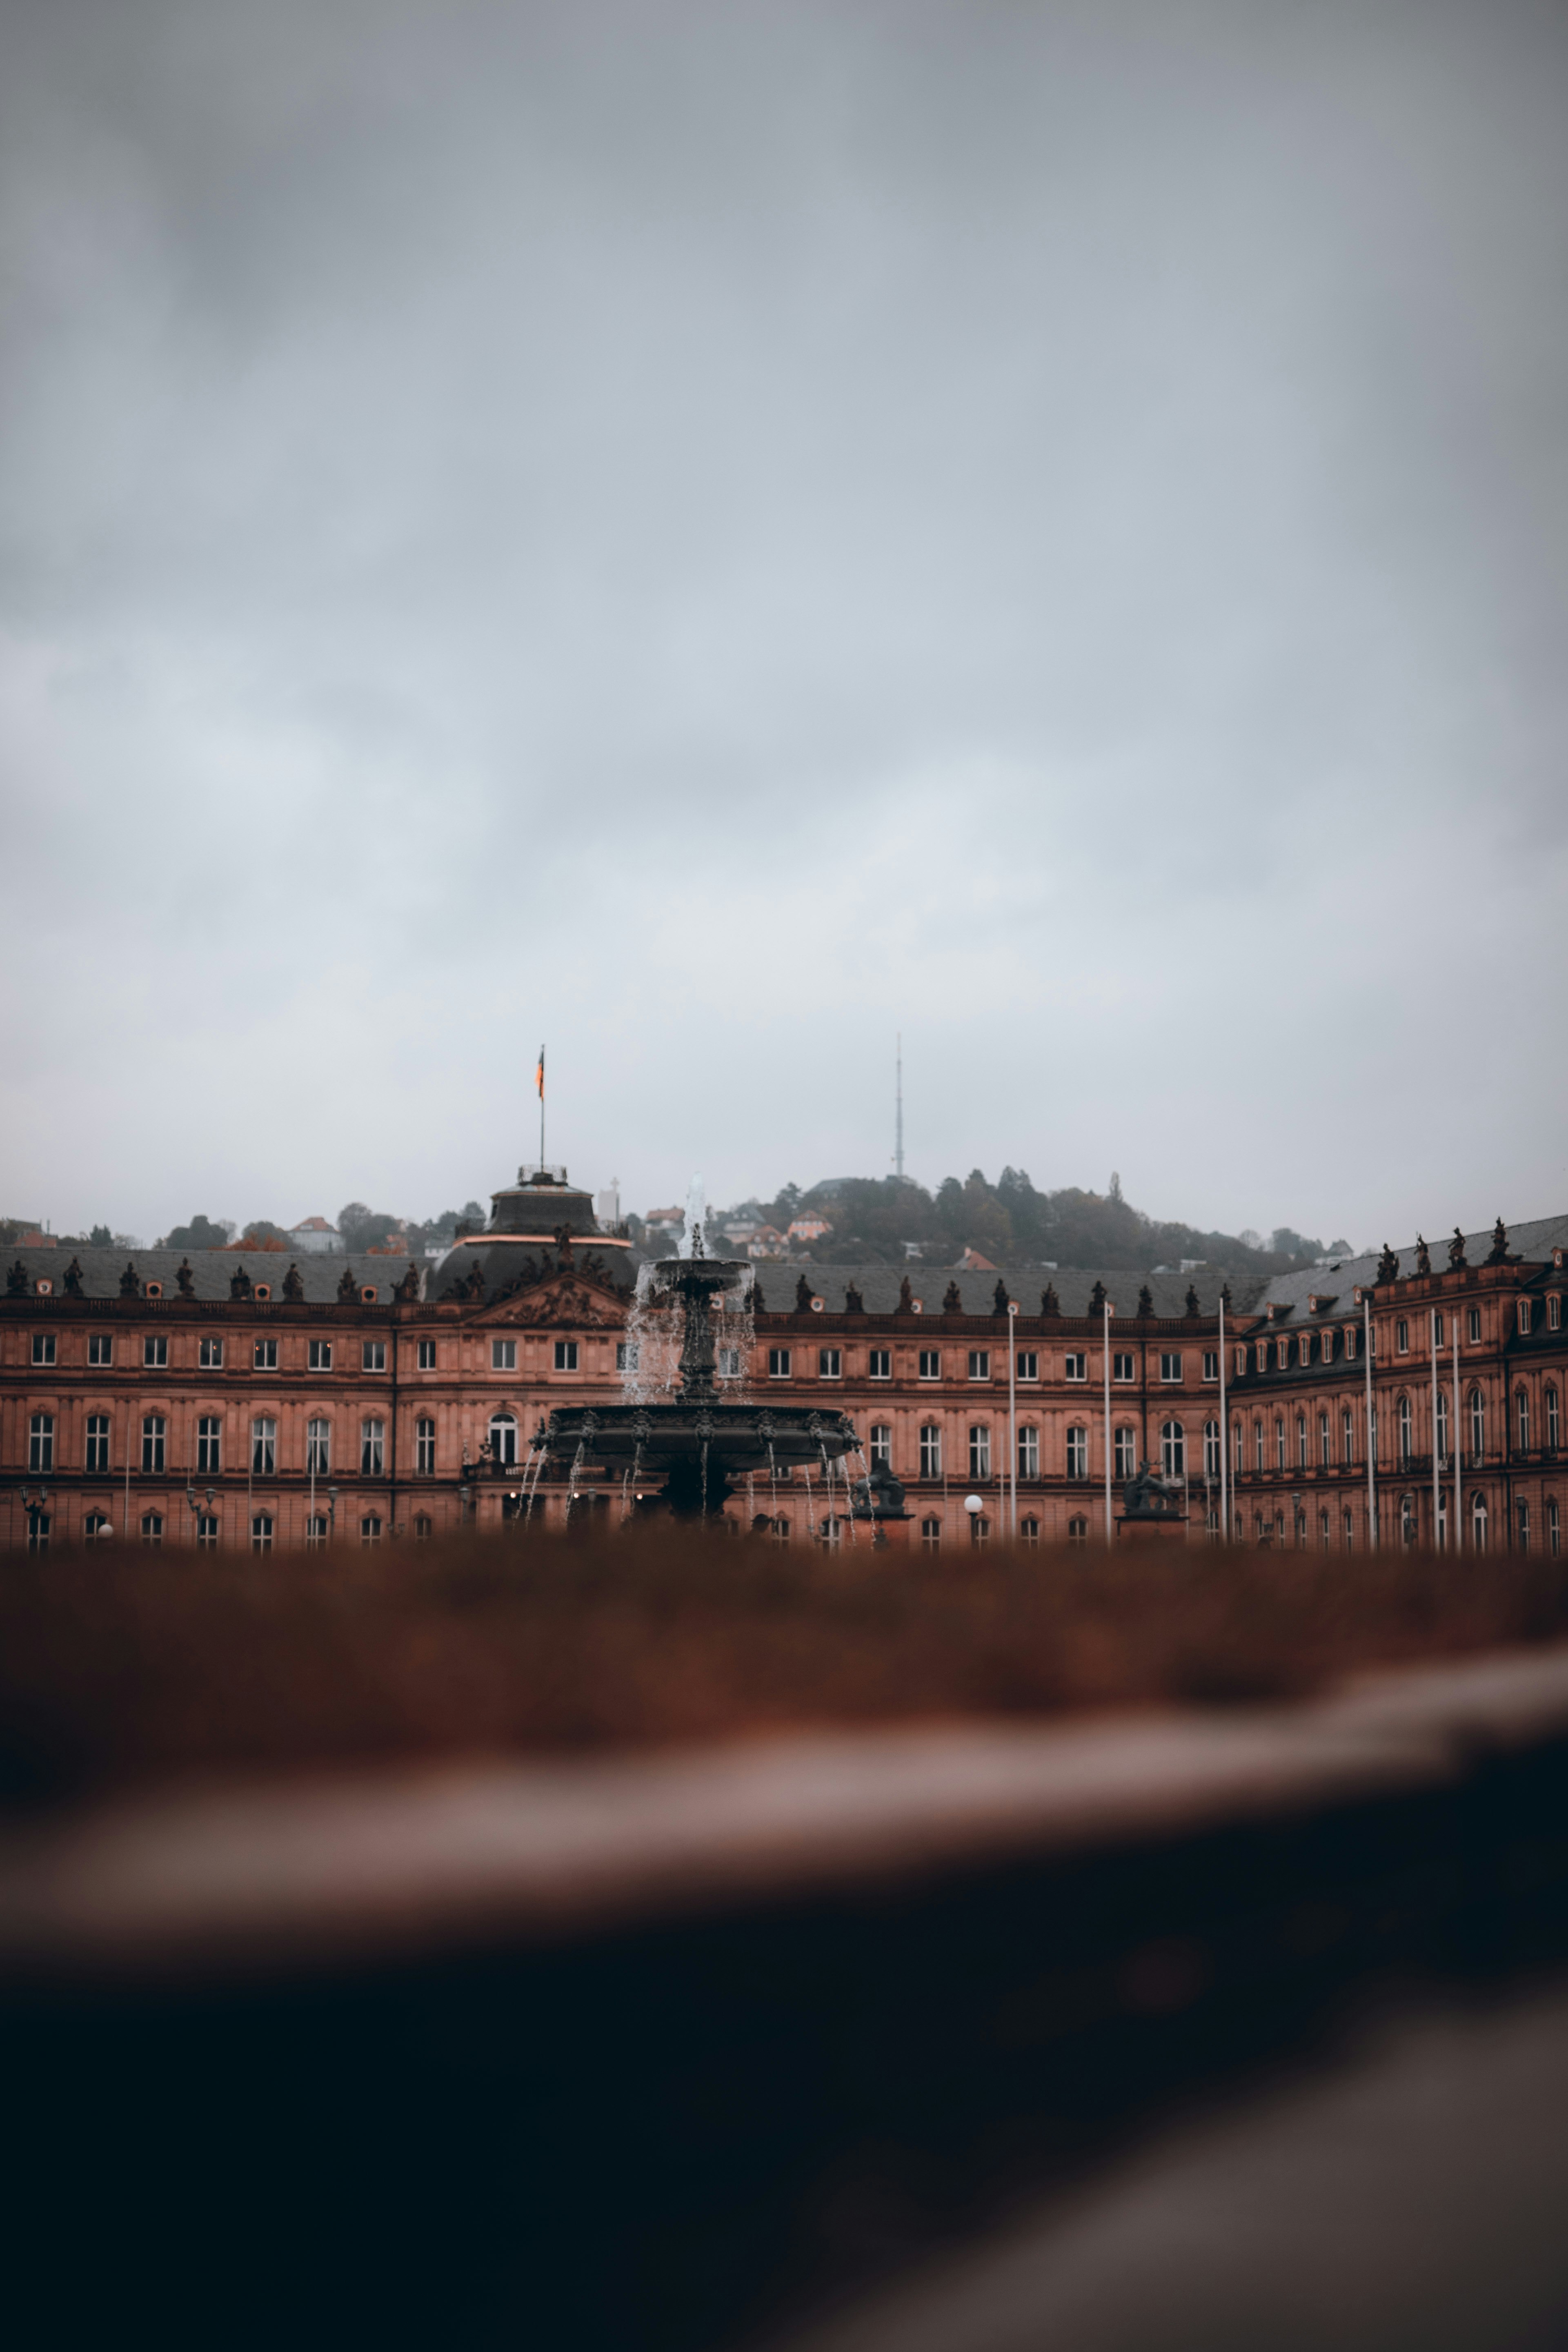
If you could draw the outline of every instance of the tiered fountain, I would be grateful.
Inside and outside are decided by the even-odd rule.
[[[723,1395],[716,1356],[716,1329],[724,1302],[739,1295],[752,1270],[743,1262],[710,1257],[705,1252],[700,1193],[694,1185],[682,1255],[646,1268],[638,1289],[644,1349],[649,1345],[651,1315],[661,1313],[678,1322],[679,1364],[663,1402],[652,1397],[635,1339],[628,1344],[628,1399],[619,1405],[555,1409],[532,1440],[535,1462],[531,1486],[549,1458],[570,1463],[575,1471],[593,1462],[620,1473],[628,1509],[657,1507],[692,1517],[716,1513],[731,1496],[736,1478],[750,1479],[758,1501],[784,1472],[824,1473],[824,1509],[831,1516],[840,1492],[842,1515],[856,1520],[900,1514],[902,1498],[874,1493],[864,1471],[852,1488],[846,1457],[859,1455],[860,1441],[846,1413],[774,1402],[730,1401]]]

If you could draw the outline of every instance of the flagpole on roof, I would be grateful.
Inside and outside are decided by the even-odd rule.
[[[540,1141],[539,1165],[542,1175],[545,1165],[545,1045],[541,1045],[536,1070],[536,1084],[540,1105]]]

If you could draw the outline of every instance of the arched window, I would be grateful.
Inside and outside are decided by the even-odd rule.
[[[110,1467],[110,1420],[109,1414],[89,1414],[86,1424],[85,1468],[89,1474],[107,1474]]]
[[[363,1545],[372,1545],[381,1542],[384,1523],[378,1515],[369,1514],[361,1518],[361,1538]]]
[[[1478,1387],[1472,1390],[1469,1400],[1470,1438],[1473,1459],[1479,1463],[1484,1456],[1486,1442],[1485,1421],[1485,1400],[1481,1389]]]
[[[272,1516],[268,1513],[258,1513],[252,1517],[250,1527],[252,1548],[255,1551],[269,1550],[273,1545],[274,1525]]]
[[[379,1477],[384,1475],[384,1423],[380,1418],[371,1418],[362,1422],[362,1476]]]
[[[307,1424],[306,1475],[323,1476],[330,1475],[331,1456],[330,1420],[323,1416],[315,1416]]]
[[[1332,1459],[1331,1427],[1329,1414],[1322,1411],[1319,1416],[1319,1448],[1321,1467],[1331,1467]]]
[[[1528,1391],[1521,1386],[1516,1392],[1516,1412],[1519,1450],[1522,1453],[1528,1453],[1531,1445],[1531,1416]]]
[[[327,1514],[320,1513],[307,1517],[306,1528],[307,1548],[318,1549],[325,1546],[328,1540],[330,1522]]]
[[[989,1542],[992,1532],[991,1520],[984,1514],[971,1514],[970,1518],[971,1545],[983,1546]]]
[[[1351,1510],[1345,1509],[1342,1514],[1342,1534],[1343,1547],[1348,1552],[1353,1549],[1353,1516]]]
[[[1448,1399],[1445,1392],[1439,1388],[1436,1402],[1436,1429],[1438,1454],[1442,1461],[1447,1462],[1449,1444],[1449,1425]]]
[[[1185,1474],[1184,1426],[1177,1420],[1168,1420],[1161,1426],[1162,1471],[1167,1478],[1183,1478]]]
[[[940,1547],[942,1530],[941,1520],[935,1517],[926,1517],[921,1521],[921,1534],[922,1546],[931,1550]]]
[[[1518,1546],[1521,1553],[1528,1553],[1531,1542],[1531,1516],[1529,1501],[1520,1497],[1517,1507]]]
[[[514,1465],[517,1460],[517,1424],[515,1417],[509,1412],[501,1411],[492,1415],[489,1426],[489,1434],[492,1462],[502,1466]]]
[[[1221,1469],[1221,1435],[1218,1421],[1209,1420],[1204,1425],[1204,1465],[1205,1477],[1217,1478]]]
[[[1088,1477],[1088,1432],[1081,1427],[1074,1426],[1067,1431],[1067,1476],[1071,1479],[1082,1479]]]
[[[1260,1420],[1255,1420],[1253,1426],[1254,1441],[1255,1468],[1260,1474],[1265,1470],[1265,1452],[1263,1425]]]
[[[991,1475],[991,1432],[987,1425],[972,1425],[968,1433],[969,1475],[973,1479],[988,1480]]]
[[[781,1516],[774,1518],[772,1523],[772,1533],[774,1540],[781,1543],[787,1543],[791,1538],[791,1520],[786,1517]]]
[[[1297,1466],[1302,1468],[1308,1467],[1308,1430],[1305,1413],[1299,1412],[1296,1418]]]
[[[942,1433],[940,1424],[927,1423],[920,1427],[920,1474],[922,1479],[934,1479],[942,1476]]]
[[[1341,1423],[1342,1462],[1344,1466],[1352,1465],[1354,1458],[1354,1420],[1352,1409],[1347,1406],[1342,1410]]]
[[[1137,1473],[1137,1440],[1135,1429],[1123,1426],[1114,1431],[1114,1466],[1116,1478],[1129,1480]]]
[[[1479,1553],[1484,1553],[1487,1548],[1488,1520],[1488,1510],[1485,1497],[1478,1493],[1473,1496],[1471,1505],[1472,1527],[1472,1549]]]
[[[196,1515],[196,1541],[199,1549],[217,1549],[220,1537],[220,1522],[217,1513],[203,1513]]]
[[[1068,1541],[1074,1544],[1082,1545],[1087,1542],[1088,1529],[1088,1520],[1082,1517],[1074,1517],[1069,1519],[1068,1530]]]
[[[1245,1466],[1243,1425],[1238,1419],[1233,1422],[1233,1449],[1234,1469],[1237,1475],[1242,1475]]]
[[[1409,1462],[1412,1452],[1412,1412],[1409,1398],[1403,1396],[1398,1400],[1397,1415],[1399,1458],[1402,1465]]]
[[[1548,1384],[1544,1391],[1545,1444],[1553,1454],[1558,1450],[1560,1442],[1559,1394],[1555,1385]]]
[[[892,1430],[889,1424],[872,1424],[869,1433],[869,1465],[872,1469],[890,1470],[892,1462]]]
[[[1025,1425],[1017,1431],[1017,1475],[1021,1479],[1031,1480],[1037,1479],[1039,1473],[1039,1432],[1034,1425]]]
[[[1401,1541],[1408,1547],[1415,1541],[1416,1524],[1415,1501],[1412,1496],[1406,1494],[1401,1496],[1400,1508]]]
[[[416,1420],[416,1470],[422,1475],[433,1475],[436,1468],[436,1447],[437,1425],[434,1417],[421,1416]]]
[[[1546,1507],[1549,1549],[1552,1557],[1559,1557],[1561,1549],[1561,1517],[1559,1502],[1556,1497],[1548,1497]]]
[[[1040,1522],[1031,1515],[1021,1519],[1019,1531],[1021,1541],[1026,1545],[1035,1546],[1038,1544],[1040,1536]]]
[[[161,1475],[164,1473],[167,1428],[166,1418],[161,1414],[150,1414],[143,1417],[142,1424],[142,1467],[143,1474]]]
[[[100,1542],[111,1537],[113,1530],[111,1522],[105,1514],[96,1511],[88,1513],[84,1524],[84,1538],[89,1543]]]
[[[1325,1550],[1331,1549],[1331,1513],[1327,1508],[1320,1511],[1320,1526],[1321,1548]]]
[[[141,1540],[143,1545],[151,1547],[162,1546],[163,1537],[163,1518],[162,1513],[149,1512],[142,1515],[141,1521]]]
[[[419,1514],[415,1517],[413,1523],[413,1532],[416,1541],[428,1540],[432,1531],[432,1521],[427,1514]]]
[[[1274,1423],[1276,1467],[1282,1472],[1287,1466],[1286,1440],[1285,1423],[1282,1417],[1277,1416]]]

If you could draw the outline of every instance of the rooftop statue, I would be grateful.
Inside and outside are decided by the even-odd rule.
[[[1465,1245],[1465,1237],[1461,1229],[1457,1225],[1447,1249],[1447,1260],[1451,1269],[1458,1270],[1465,1268],[1468,1263]]]
[[[1432,1271],[1429,1247],[1425,1242],[1423,1237],[1418,1232],[1415,1248],[1416,1252],[1415,1271],[1418,1276],[1430,1276]]]
[[[1179,1483],[1167,1480],[1152,1472],[1146,1460],[1133,1477],[1126,1481],[1122,1489],[1123,1515],[1131,1518],[1164,1518],[1179,1514],[1184,1491]]]

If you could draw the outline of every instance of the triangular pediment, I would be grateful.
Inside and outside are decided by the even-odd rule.
[[[475,1314],[474,1322],[489,1327],[581,1326],[622,1327],[626,1321],[626,1301],[616,1288],[578,1270],[556,1267],[522,1288],[491,1301]]]

